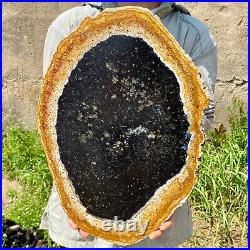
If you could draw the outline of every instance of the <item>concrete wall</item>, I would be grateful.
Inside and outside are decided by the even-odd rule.
[[[43,45],[47,29],[56,16],[66,10],[82,3],[4,3],[3,6],[3,106],[3,125],[19,124],[26,129],[35,129],[36,109],[40,86],[42,81],[42,63]],[[185,6],[189,8],[193,16],[197,17],[209,25],[218,45],[219,51],[219,63],[218,80],[216,88],[216,125],[227,122],[226,108],[230,103],[233,96],[237,96],[247,102],[247,24],[247,3],[184,3]]]
[[[247,105],[248,89],[248,49],[247,45],[248,41],[248,15],[247,10],[248,8],[247,3],[185,3],[184,5],[191,11],[192,15],[201,20],[208,25],[215,40],[216,40],[218,48],[218,74],[215,95],[216,99],[215,114],[215,127],[222,123],[227,125],[228,115],[226,111],[227,106],[231,103],[233,96],[238,97],[244,101]]]

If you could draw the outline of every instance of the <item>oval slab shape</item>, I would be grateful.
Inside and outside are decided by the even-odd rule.
[[[42,85],[38,113],[38,127],[41,139],[63,208],[70,218],[82,229],[90,234],[120,245],[128,245],[142,240],[161,225],[189,195],[196,181],[195,172],[198,164],[203,136],[201,129],[202,112],[208,104],[208,98],[202,87],[197,68],[161,23],[159,19],[146,9],[135,7],[108,9],[94,17],[84,19],[76,31],[63,40],[55,53]]]

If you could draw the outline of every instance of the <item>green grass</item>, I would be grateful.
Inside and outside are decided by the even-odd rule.
[[[214,240],[219,242],[219,246],[232,246],[234,239],[232,233],[235,228],[240,228],[240,232],[242,240],[246,239],[247,235],[247,171],[247,135],[248,131],[247,120],[247,113],[243,111],[242,105],[239,101],[235,101],[233,107],[230,108],[231,117],[230,122],[231,132],[225,133],[222,125],[219,130],[211,132],[203,148],[203,152],[199,169],[199,181],[192,192],[191,199],[195,213],[208,223],[214,230]],[[5,211],[5,217],[15,221],[23,227],[28,228],[38,228],[41,216],[50,194],[52,183],[52,179],[48,169],[47,162],[36,132],[32,131],[23,131],[17,127],[13,127],[5,129],[3,137],[3,172],[11,179],[18,180],[24,188],[22,194],[16,199],[15,204]],[[193,247],[200,246],[196,239],[191,246]]]
[[[44,152],[39,141],[37,133],[33,131],[23,131],[17,127],[11,127],[13,128],[8,128],[4,131],[3,140],[3,173],[7,175],[11,179],[15,179],[21,184],[24,189],[21,194],[16,200],[14,205],[10,209],[6,209],[5,213],[5,217],[11,219],[25,228],[38,228],[41,216],[41,215],[46,205],[52,186],[52,179],[48,167]]]
[[[248,134],[247,113],[243,111],[241,102],[235,100],[233,106],[228,110],[232,115],[229,122],[231,129],[229,134],[226,133],[222,125],[219,130],[211,132],[203,148],[203,152],[199,169],[199,181],[192,192],[191,199],[194,209],[199,212],[202,218],[209,222],[212,228],[217,228],[218,238],[222,244],[234,245],[232,233],[235,227],[240,228],[242,241],[247,237],[247,221],[248,215],[247,204],[248,188],[247,184],[248,178],[247,154],[248,144],[247,138]]]

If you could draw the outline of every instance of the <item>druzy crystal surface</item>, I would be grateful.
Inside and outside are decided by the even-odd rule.
[[[173,177],[178,174],[185,164],[190,136],[188,132],[189,123],[183,110],[183,104],[180,97],[180,87],[175,75],[160,59],[150,46],[143,39],[124,35],[114,35],[106,40],[99,43],[87,52],[72,71],[59,99],[56,129],[60,156],[62,162],[73,184],[82,204],[87,208],[87,212],[99,218],[112,219],[116,216],[124,221],[130,219],[154,195],[155,191]]]

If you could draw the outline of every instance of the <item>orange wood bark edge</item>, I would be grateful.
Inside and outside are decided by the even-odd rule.
[[[195,172],[198,165],[198,159],[201,153],[201,145],[203,141],[203,134],[201,128],[201,121],[204,108],[207,107],[209,99],[202,86],[198,71],[192,61],[162,24],[159,19],[146,9],[138,7],[122,7],[124,8],[107,9],[93,18],[88,17],[83,20],[77,29],[61,42],[54,55],[42,85],[40,95],[37,115],[38,117],[37,124],[41,139],[52,175],[55,182],[62,206],[71,219],[83,230],[90,234],[120,245],[127,245],[135,243],[143,239],[160,226],[165,219],[169,218],[176,208],[184,202],[190,193],[196,181],[196,177]],[[170,69],[174,71],[180,85],[180,94],[189,123],[189,131],[192,136],[188,148],[188,155],[186,163],[181,172],[156,191],[155,195],[148,201],[144,207],[133,216],[133,220],[139,220],[143,223],[150,221],[149,225],[144,235],[140,235],[139,229],[135,232],[123,231],[125,232],[116,232],[113,230],[107,232],[102,229],[103,220],[88,214],[75,193],[74,188],[60,159],[56,137],[55,123],[56,125],[58,99],[62,93],[64,85],[67,83],[68,76],[77,63],[87,51],[101,41],[106,40],[109,36],[123,34],[131,36],[140,37],[149,44],[160,58]]]

